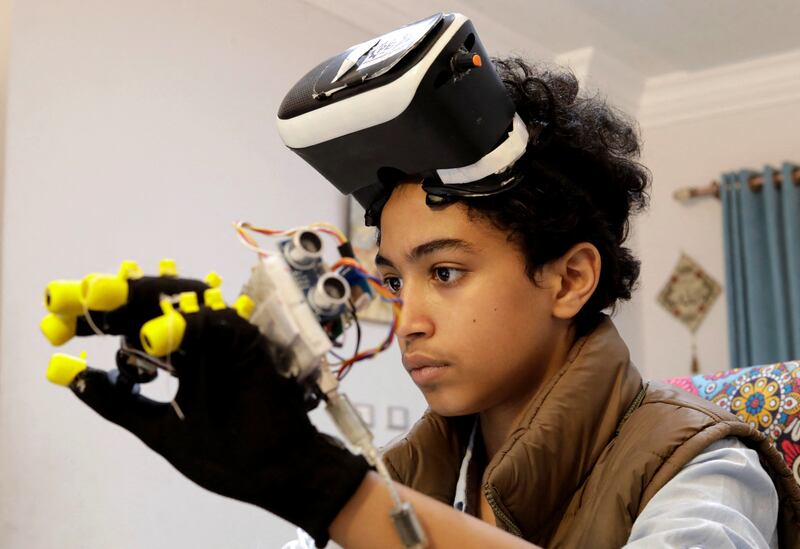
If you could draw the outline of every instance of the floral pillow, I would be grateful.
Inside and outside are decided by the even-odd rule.
[[[796,480],[800,485],[800,360],[769,365],[746,367],[718,373],[668,379],[665,381],[717,404],[766,434],[775,445],[792,471]]]

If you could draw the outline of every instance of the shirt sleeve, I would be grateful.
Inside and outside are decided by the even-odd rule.
[[[777,549],[778,495],[771,479],[760,464],[757,453],[735,438],[726,438],[714,443],[691,461],[655,494],[635,521],[627,544],[626,549],[663,548],[687,549],[694,548],[734,549],[752,548]]]

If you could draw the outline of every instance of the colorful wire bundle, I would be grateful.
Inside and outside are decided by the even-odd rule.
[[[360,273],[379,296],[382,300],[392,303],[393,316],[388,335],[380,345],[360,352],[357,344],[354,356],[340,362],[336,371],[337,378],[342,379],[350,370],[355,363],[374,357],[387,349],[391,344],[395,336],[398,319],[401,313],[402,301],[384,286],[380,279],[366,270],[364,266],[356,260],[352,258],[345,257],[338,260],[331,267],[332,272],[344,267],[349,267]],[[247,248],[259,254],[260,257],[267,257],[270,253],[259,246],[257,242],[250,233],[252,232],[267,236],[291,236],[302,230],[309,230],[322,232],[335,237],[339,246],[348,243],[347,238],[341,230],[329,223],[315,223],[308,226],[284,230],[278,230],[255,226],[246,222],[239,222],[234,224],[239,239]],[[360,324],[357,316],[353,310],[353,318],[360,332]]]
[[[384,351],[390,346],[394,338],[399,317],[401,313],[402,301],[393,294],[385,287],[380,279],[367,271],[362,264],[351,258],[342,258],[332,265],[332,271],[341,267],[348,266],[356,270],[363,275],[368,282],[376,291],[383,300],[392,303],[393,315],[388,336],[379,346],[357,353],[352,357],[341,364],[338,371],[337,376],[340,379],[345,376],[354,363],[371,358]]]
[[[343,232],[336,227],[328,223],[321,222],[302,227],[298,227],[286,230],[278,230],[255,226],[247,222],[236,222],[234,226],[240,239],[245,246],[254,251],[263,257],[269,255],[267,251],[259,247],[256,241],[249,233],[250,231],[267,236],[292,236],[297,232],[303,230],[308,230],[322,232],[334,236],[337,240],[339,245],[346,243],[347,239]]]

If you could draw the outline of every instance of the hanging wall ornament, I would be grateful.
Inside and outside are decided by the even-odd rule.
[[[696,347],[696,333],[711,307],[719,295],[721,290],[720,285],[710,276],[692,259],[683,252],[669,279],[659,294],[658,301],[671,315],[688,327],[692,338],[692,358],[691,371],[693,375],[699,373],[699,366]]]

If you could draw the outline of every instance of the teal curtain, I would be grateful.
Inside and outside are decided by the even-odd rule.
[[[796,359],[800,358],[800,189],[793,181],[793,173],[798,167],[787,162],[780,169],[783,183],[779,189],[772,183],[775,169],[766,166],[762,173],[765,183],[760,190],[751,190],[747,182],[759,173],[748,170],[723,174],[720,191],[723,208],[723,226],[726,266],[726,292],[728,307],[728,324],[731,364],[734,368]]]

